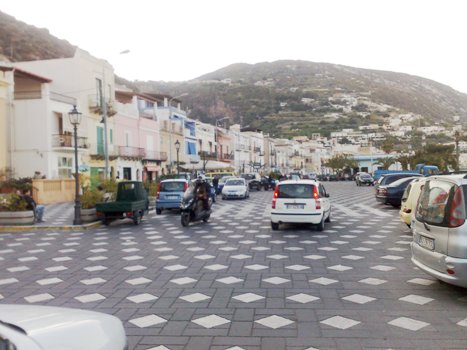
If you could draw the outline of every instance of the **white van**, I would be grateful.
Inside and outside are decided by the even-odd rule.
[[[280,223],[307,223],[317,225],[317,229],[320,231],[324,230],[324,222],[331,222],[331,206],[328,194],[322,184],[317,181],[311,180],[287,180],[277,184],[273,197],[271,215],[271,228],[278,231]]]
[[[444,282],[463,287],[467,287],[467,235],[466,212],[467,190],[467,175],[449,175],[445,176],[434,176],[427,179],[421,192],[412,226],[413,232],[413,240],[411,244],[412,256],[412,262],[423,271]]]

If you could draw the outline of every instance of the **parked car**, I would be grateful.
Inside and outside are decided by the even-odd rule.
[[[261,179],[261,184],[264,189],[265,190],[274,189],[276,181],[272,178],[264,176],[262,176]]]
[[[456,175],[434,176],[427,179],[421,191],[413,222],[413,240],[411,244],[412,262],[423,271],[432,276],[447,283],[467,288],[467,235],[466,212],[467,188],[467,175]]]
[[[358,187],[359,186],[365,185],[370,186],[374,185],[374,181],[373,177],[369,174],[367,173],[361,172],[357,174],[355,178],[355,181]]]
[[[240,177],[245,179],[248,185],[250,191],[254,188],[259,191],[261,190],[261,176],[257,173],[244,173],[240,175]]]
[[[156,214],[161,214],[163,209],[179,209],[184,193],[188,187],[188,181],[184,179],[168,179],[160,182],[157,194],[156,201]]]
[[[243,178],[231,178],[226,181],[222,191],[222,199],[235,198],[249,198],[249,187],[246,180]]]
[[[422,175],[421,174],[411,173],[392,173],[394,174],[389,174],[383,175],[378,179],[375,185],[375,192],[377,193],[379,187],[388,185],[402,178],[411,177],[422,177]]]
[[[404,177],[400,179],[391,183],[391,184],[383,186],[379,186],[376,196],[376,200],[384,204],[389,204],[395,207],[399,207],[401,204],[401,200],[404,192],[407,186],[415,179],[418,177]]]
[[[414,214],[419,197],[422,187],[426,180],[425,176],[420,178],[415,178],[406,188],[403,194],[401,201],[401,206],[399,214],[402,222],[406,224],[409,227],[411,227]]]
[[[271,215],[271,229],[278,230],[281,223],[307,223],[315,225],[319,231],[324,230],[324,222],[331,222],[331,205],[328,194],[323,186],[320,182],[313,180],[287,180],[279,183],[276,187],[273,197]]]
[[[339,179],[337,175],[336,174],[332,174],[328,176],[328,181],[338,181]]]
[[[121,321],[116,317],[98,312],[59,307],[41,306],[0,304],[0,350],[37,350],[60,349],[87,350],[128,350],[128,345],[124,328]]]

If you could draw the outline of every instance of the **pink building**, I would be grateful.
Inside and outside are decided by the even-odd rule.
[[[115,165],[116,169],[116,178],[123,179],[145,181],[154,181],[160,173],[161,166],[161,161],[167,158],[160,151],[160,142],[159,127],[155,112],[156,101],[153,97],[128,91],[116,91],[116,106],[117,113],[114,118],[114,127],[115,131],[114,150],[113,154],[116,159]]]

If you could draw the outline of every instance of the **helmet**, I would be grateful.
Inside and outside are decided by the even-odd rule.
[[[204,181],[205,180],[205,176],[203,175],[199,175],[197,179],[200,181]]]

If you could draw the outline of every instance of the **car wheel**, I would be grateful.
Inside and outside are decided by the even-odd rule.
[[[322,219],[320,222],[317,226],[317,231],[324,231],[324,221],[325,223],[324,215]]]
[[[187,227],[189,225],[190,219],[190,214],[188,213],[182,213],[181,218],[181,223],[183,227]]]
[[[325,221],[326,223],[330,223],[331,221],[331,208],[329,211],[329,214]]]
[[[210,217],[210,214],[206,216],[202,219],[204,221],[202,222],[206,222],[205,223],[209,221]]]
[[[158,208],[156,208],[156,214],[159,215],[162,213],[162,209]]]
[[[139,225],[140,224],[142,220],[142,216],[143,216],[141,213],[136,211],[136,212],[133,213],[133,221],[135,225]]]
[[[272,230],[277,231],[279,228],[279,223],[275,223],[271,221],[271,226]]]
[[[222,196],[222,199],[225,200],[227,198],[224,196]]]

